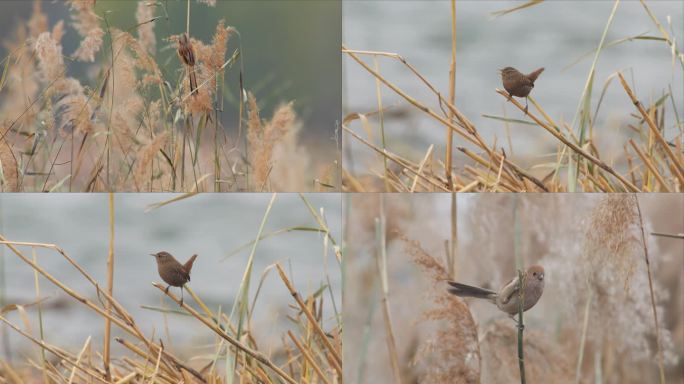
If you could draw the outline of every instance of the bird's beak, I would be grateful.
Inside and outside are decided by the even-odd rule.
[[[156,254],[150,254],[151,256],[155,256],[156,258]]]

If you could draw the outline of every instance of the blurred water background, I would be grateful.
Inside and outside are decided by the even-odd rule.
[[[492,12],[513,7],[522,3],[510,1],[457,1],[456,105],[476,126],[487,143],[504,147],[509,155],[530,156],[537,164],[547,153],[554,153],[558,141],[537,126],[510,124],[512,152],[509,147],[504,122],[485,118],[483,114],[530,120],[495,92],[495,88],[502,88],[499,69],[510,65],[525,73],[545,66],[531,95],[557,123],[572,121],[591,67],[593,54],[571,67],[564,69],[583,55],[597,48],[613,6],[614,1],[550,1],[497,18],[492,17]],[[451,49],[451,1],[344,1],[343,6],[343,42],[350,49],[392,52],[401,55],[411,64],[447,98]],[[598,61],[592,96],[592,115],[595,110],[604,83],[615,71],[622,71],[642,103],[648,105],[672,89],[680,120],[684,118],[683,70],[680,61],[673,62],[669,47],[663,41],[636,40],[603,49]],[[445,129],[382,85],[383,105],[387,108],[385,126],[387,144],[390,149],[419,162],[430,144],[434,143],[437,156],[443,160],[446,136]],[[637,120],[628,117],[630,113],[638,113],[615,77],[605,96],[595,125],[596,143],[604,159],[611,159],[621,154],[627,135],[633,135],[626,124],[636,124]],[[343,111],[364,113],[378,110],[375,78],[352,59],[343,55]],[[622,1],[619,5],[606,37],[605,43],[641,34],[662,37],[639,1]],[[407,93],[440,113],[436,97],[396,59],[378,58],[380,73]],[[648,6],[672,36],[681,51],[684,25],[684,1],[647,1]],[[351,137],[345,140],[345,155],[350,144],[358,170],[365,169],[364,161],[378,157]],[[666,138],[671,139],[684,128],[677,128],[671,100],[666,105]],[[464,145],[464,140],[455,135],[455,145]],[[373,66],[371,56],[364,56],[366,62]],[[672,21],[672,29],[666,25],[668,15]],[[360,124],[354,123],[352,128],[361,132]],[[345,168],[350,167],[349,157],[345,157]],[[547,162],[556,159],[547,155]]]
[[[150,284],[160,282],[155,261],[150,253],[166,250],[183,262],[196,253],[198,257],[193,266],[190,286],[214,311],[230,312],[246,266],[251,246],[228,258],[231,252],[255,238],[271,194],[202,194],[147,212],[148,205],[177,196],[168,194],[115,194],[115,248],[114,295],[133,316],[140,328],[150,336],[154,330],[157,337],[163,337],[163,313],[140,308],[144,305],[174,309],[179,307]],[[56,244],[106,288],[108,242],[108,194],[1,194],[0,199],[0,233],[9,240]],[[277,261],[289,272],[293,282],[303,296],[313,293],[330,279],[338,311],[341,304],[341,275],[339,266],[330,249],[324,255],[323,238],[318,233],[294,231],[262,240],[257,247],[250,291],[250,304],[262,274]],[[103,332],[103,319],[75,301],[46,279],[40,277],[41,297],[45,297],[43,316],[46,340],[56,345],[78,347],[91,335],[100,343]],[[275,270],[271,269],[262,287],[253,317],[254,336],[263,346],[280,344],[279,335],[292,324],[284,317],[293,312],[288,306],[293,300]],[[33,269],[4,246],[0,246],[0,288],[5,303],[25,304],[36,300]],[[291,226],[319,227],[298,194],[282,194],[277,196],[264,229],[264,234]],[[39,265],[76,291],[97,302],[94,288],[55,251],[35,248]],[[180,345],[193,341],[192,346],[200,346],[198,340],[211,341],[213,336],[193,318],[180,315],[169,315],[170,342]],[[323,209],[334,238],[340,242],[340,197],[335,194],[305,195],[315,209]],[[17,351],[28,343],[25,338],[8,328],[10,350]],[[334,321],[331,300],[326,296],[326,321]],[[35,306],[29,312],[34,330],[38,330]],[[185,291],[185,301],[195,307],[193,298]],[[20,247],[26,256],[31,257],[31,248]],[[19,324],[19,317],[12,313],[8,318]],[[181,295],[179,288],[171,288],[175,296]],[[5,352],[2,342],[0,346],[0,358]],[[123,334],[114,326],[113,335]]]
[[[255,94],[264,118],[270,118],[274,109],[282,103],[293,101],[295,109],[302,122],[301,140],[319,161],[330,163],[337,145],[335,138],[336,127],[341,115],[341,65],[339,48],[341,40],[341,1],[333,0],[312,2],[304,0],[218,1],[216,7],[209,7],[191,0],[191,36],[210,44],[219,20],[225,19],[226,25],[236,27],[241,37],[231,36],[228,43],[227,57],[240,48],[244,68],[244,87]],[[186,1],[158,1],[155,29],[157,40],[157,61],[170,82],[174,85],[180,66],[175,47],[162,40],[173,34],[184,32],[186,27]],[[138,1],[98,0],[95,7],[96,13],[101,16],[105,15],[110,26],[129,31],[135,36],[135,13]],[[0,41],[12,36],[17,26],[30,18],[34,1],[26,0],[1,0],[0,7]],[[237,134],[240,65],[236,65],[226,70],[225,103],[222,122],[234,138]],[[80,37],[70,25],[69,6],[63,1],[42,1],[43,12],[47,14],[50,28],[59,20],[65,20],[64,55],[71,55],[79,45]],[[68,61],[69,75],[83,80],[86,64]],[[6,48],[0,44],[0,57],[6,57]],[[103,61],[102,50],[95,59],[99,62]]]

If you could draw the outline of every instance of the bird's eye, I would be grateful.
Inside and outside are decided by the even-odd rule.
[[[534,271],[533,276],[536,276],[538,274],[535,272]]]

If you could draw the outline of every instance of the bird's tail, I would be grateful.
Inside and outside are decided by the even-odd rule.
[[[486,299],[495,302],[497,294],[496,292],[486,289],[473,286],[467,285],[452,281],[448,281],[449,286],[447,291],[452,294],[456,295],[460,297],[470,297]]]
[[[192,268],[194,262],[197,257],[197,256],[195,253],[183,266],[183,268],[188,274],[189,275]]]
[[[534,83],[538,77],[544,70],[545,68],[542,67],[534,71],[527,75],[528,78]]]

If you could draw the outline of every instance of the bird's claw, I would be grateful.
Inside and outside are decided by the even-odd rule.
[[[513,314],[509,317],[515,322],[517,328],[521,330],[524,330],[525,327],[524,324],[520,324],[520,323]]]

